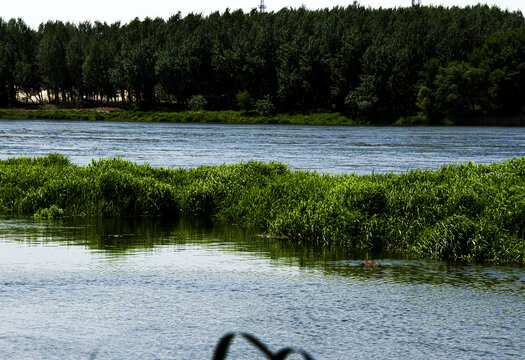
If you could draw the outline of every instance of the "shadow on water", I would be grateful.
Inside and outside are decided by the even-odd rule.
[[[364,281],[460,286],[500,292],[523,292],[525,288],[525,268],[517,266],[488,266],[411,258],[399,253],[374,253],[338,247],[326,247],[306,246],[287,240],[262,237],[254,230],[196,218],[178,218],[172,219],[159,217],[139,218],[110,217],[66,218],[58,220],[35,220],[30,217],[0,216],[0,241],[12,241],[23,242],[29,245],[53,244],[71,246],[83,246],[87,249],[105,252],[108,256],[115,257],[132,255],[138,251],[152,251],[159,247],[192,245],[212,248],[216,250],[245,254],[268,260],[275,266],[297,267],[306,270],[320,271],[326,275],[358,278]],[[361,262],[365,259],[374,259],[381,263],[381,268],[370,270],[363,269]]]

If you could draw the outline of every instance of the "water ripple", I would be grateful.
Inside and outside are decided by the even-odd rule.
[[[525,157],[525,132],[524,128],[500,127],[495,131],[493,127],[424,127],[412,128],[268,125],[186,124],[97,122],[20,120],[12,121],[0,120],[0,160],[13,156],[41,156],[55,151],[69,156],[74,163],[84,165],[94,159],[118,156],[140,163],[147,162],[153,166],[172,167],[194,167],[202,165],[219,165],[251,160],[268,161],[273,160],[286,162],[292,169],[302,169],[330,173],[354,173],[363,174],[389,172],[399,173],[418,168],[438,168],[444,164],[473,161],[479,163],[501,162],[513,157]]]

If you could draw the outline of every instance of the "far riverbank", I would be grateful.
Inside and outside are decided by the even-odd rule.
[[[147,122],[194,123],[257,124],[317,125],[347,126],[372,125],[367,121],[353,118],[337,112],[333,113],[324,112],[304,114],[292,113],[286,113],[267,115],[261,115],[256,112],[246,112],[231,110],[211,111],[207,110],[193,111],[138,111],[112,107],[99,107],[95,108],[84,108],[66,109],[48,108],[26,109],[22,108],[0,109],[0,118],[5,119],[71,120],[100,121]],[[468,119],[462,119],[453,121],[447,120],[440,125],[483,126],[525,126],[525,116],[516,115],[505,117],[483,117]],[[395,123],[382,123],[373,125],[418,126],[429,125],[416,116],[400,118]]]
[[[118,108],[100,107],[102,108],[82,109],[0,109],[0,118],[9,119],[68,120],[107,121],[140,122],[160,122],[183,123],[220,123],[243,124],[286,124],[309,125],[367,125],[367,122],[353,119],[339,113],[286,114],[277,114],[264,116],[254,112],[245,112],[229,110],[217,111],[209,111],[205,110],[176,112],[170,111],[139,111],[125,110]]]

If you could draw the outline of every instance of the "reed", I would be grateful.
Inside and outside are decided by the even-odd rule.
[[[325,175],[304,171],[290,171],[284,164],[252,162],[218,166],[203,166],[191,169],[167,169],[135,164],[118,158],[93,161],[88,166],[75,166],[63,155],[52,154],[41,158],[16,158],[0,161],[0,210],[4,212],[31,214],[41,217],[87,215],[158,216],[196,215],[257,228],[269,234],[290,238],[299,243],[379,250],[404,251],[426,257],[445,259],[461,259],[469,261],[525,264],[525,157],[489,165],[463,164],[445,166],[437,170],[413,170],[404,174],[344,175]]]

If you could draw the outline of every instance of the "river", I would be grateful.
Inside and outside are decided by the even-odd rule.
[[[261,125],[196,124],[97,122],[74,121],[0,120],[0,159],[16,156],[39,156],[54,152],[69,156],[74,163],[84,165],[95,159],[119,156],[141,164],[145,162],[158,167],[194,167],[202,165],[219,165],[251,160],[284,162],[293,169],[304,169],[327,173],[350,173],[365,174],[373,172],[389,172],[400,173],[412,169],[437,168],[445,164],[464,162],[490,163],[525,156],[525,128],[521,127],[360,127],[325,126]]]
[[[516,267],[468,265],[394,257],[381,258],[383,269],[369,271],[361,269],[360,261],[366,254],[353,254],[337,249],[308,249],[258,237],[239,228],[195,222],[190,219],[167,220],[157,219],[68,219],[53,222],[4,217],[0,221],[0,351],[5,359],[88,359],[94,354],[103,359],[211,359],[214,347],[221,336],[230,331],[248,332],[255,335],[275,350],[287,346],[301,347],[317,359],[418,358],[451,358],[518,359],[525,353],[524,270]],[[247,343],[238,341],[233,344],[231,359],[261,359]]]
[[[210,359],[220,337],[231,331],[253,334],[275,351],[289,345],[304,349],[317,359],[434,358],[519,359],[525,352],[525,268],[514,266],[489,266],[407,258],[397,254],[357,253],[339,248],[309,248],[263,237],[239,227],[193,219],[68,218],[54,221],[39,221],[29,217],[2,215],[0,221],[0,359]],[[461,128],[307,127],[288,126],[110,123],[0,120],[0,158],[43,155],[54,151],[68,155],[75,164],[87,164],[93,158],[117,156],[158,166],[183,167],[254,160],[286,162],[292,168],[332,173],[402,172],[412,168],[434,168],[446,163],[472,160],[487,163],[525,155],[525,133],[523,128]],[[229,359],[263,359],[245,340],[234,341]],[[381,270],[363,270],[359,264],[368,257],[382,262]]]

